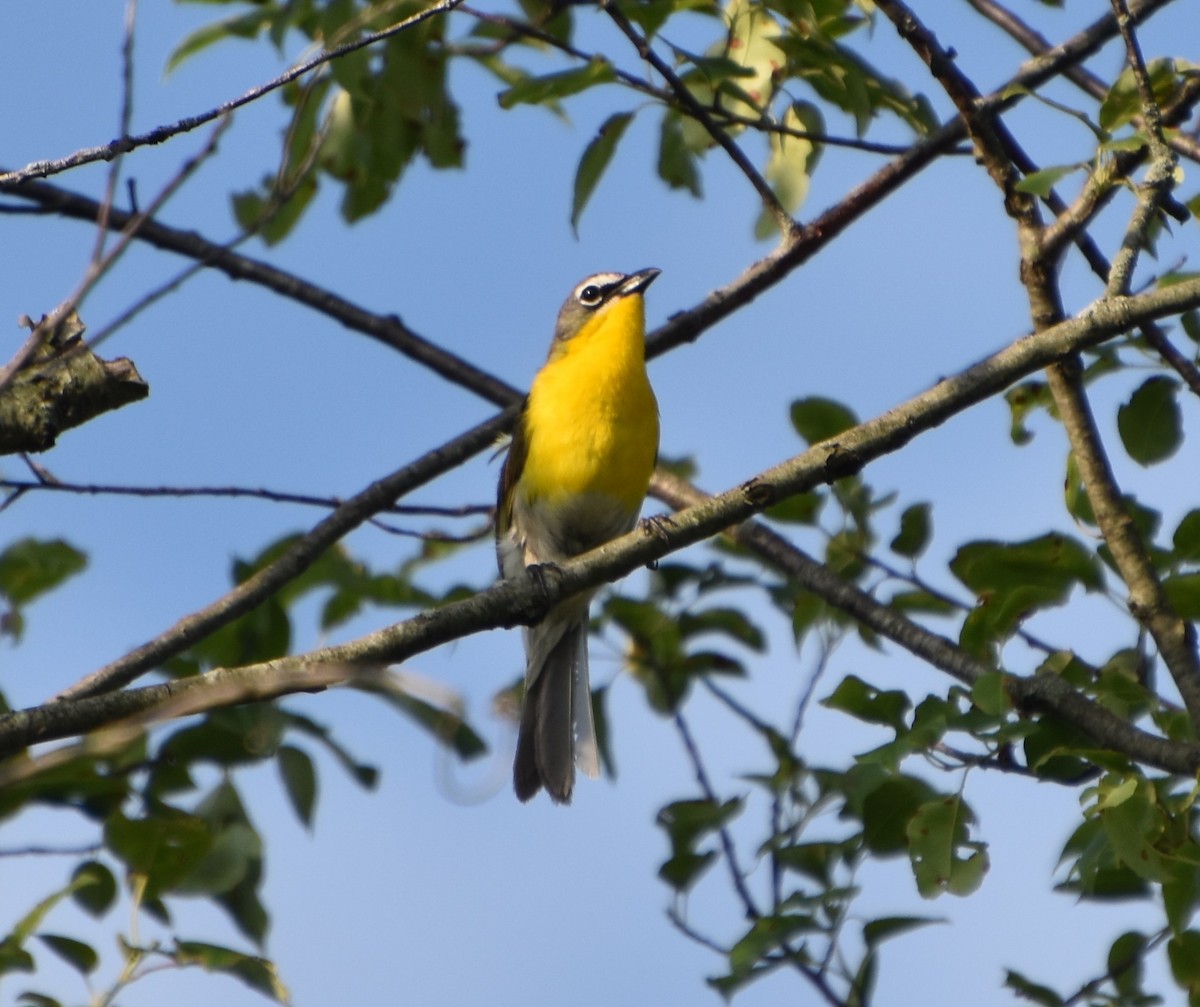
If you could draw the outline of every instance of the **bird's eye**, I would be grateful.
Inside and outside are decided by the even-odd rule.
[[[595,307],[601,302],[603,294],[600,287],[592,284],[589,284],[580,291],[578,298],[581,304],[588,307]]]

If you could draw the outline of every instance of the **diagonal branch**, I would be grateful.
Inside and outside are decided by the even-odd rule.
[[[1150,162],[1142,182],[1138,187],[1138,203],[1125,232],[1121,247],[1114,259],[1107,288],[1109,294],[1128,292],[1131,287],[1132,275],[1140,250],[1146,243],[1150,228],[1173,189],[1177,157],[1165,142],[1163,134],[1163,114],[1155,97],[1145,62],[1124,0],[1111,0],[1126,50],[1128,64],[1136,82],[1143,111],[1142,116],[1145,123]]]
[[[1200,306],[1200,279],[1131,297],[1110,298],[1097,303],[1086,314],[1020,340],[900,406],[807,451],[722,494],[654,522],[559,568],[503,582],[467,600],[430,611],[345,644],[252,666],[98,696],[69,699],[0,717],[0,753],[12,752],[33,742],[68,737],[153,708],[167,699],[217,685],[241,684],[248,687],[270,672],[269,692],[255,695],[265,699],[295,691],[288,674],[316,665],[392,664],[474,631],[535,622],[555,603],[716,534],[751,517],[773,503],[860,470],[867,462],[905,446],[914,437],[1051,363],[1111,337],[1143,321]],[[1106,729],[1119,732],[1139,758],[1177,773],[1200,768],[1200,746],[1178,745],[1147,735],[1110,714]],[[1073,719],[1087,715],[1091,702],[1058,679],[1035,677],[1015,686],[1022,699],[1074,711]],[[376,503],[389,500],[396,486],[376,484]],[[186,645],[188,635],[181,629],[174,645]]]
[[[170,227],[155,220],[147,220],[135,235],[146,243],[208,265],[234,280],[249,281],[302,304],[379,341],[452,382],[466,388],[495,405],[506,406],[518,395],[515,389],[410,330],[396,315],[380,316],[299,277],[202,237],[198,233]],[[102,208],[95,200],[47,183],[31,182],[14,187],[0,181],[0,191],[34,202],[62,216],[90,222],[99,219]],[[108,214],[108,227],[122,230],[136,215],[114,209]]]
[[[940,634],[934,633],[883,603],[805,553],[760,521],[746,521],[726,531],[734,540],[794,582],[884,638],[889,639],[930,666],[938,668],[968,686],[996,669]],[[1018,705],[1049,711],[1077,725],[1101,746],[1122,752],[1133,759],[1166,768],[1181,765],[1180,752],[1170,741],[1145,732],[1054,676],[1036,675],[1029,677],[1011,675],[1006,679],[1009,693]],[[659,473],[654,480],[655,496],[682,510],[712,498],[677,477]],[[1200,745],[1186,759],[1200,760]]]
[[[939,156],[959,143],[965,132],[961,122],[955,119],[890,163],[811,223],[793,233],[781,246],[693,308],[674,317],[648,339],[647,354],[654,357],[692,339],[788,275],[858,218]],[[157,246],[214,264],[232,278],[250,280],[293,298],[388,343],[446,377],[471,388],[494,403],[507,404],[516,398],[514,390],[407,331],[397,318],[381,319],[285,272],[240,255],[195,235],[150,221],[138,235]],[[263,574],[262,589],[224,598],[180,621],[176,626],[65,692],[68,696],[114,688],[133,680],[268,597],[272,583],[276,588],[307,567],[319,552],[311,551],[318,542],[333,543],[314,530]],[[1117,31],[1112,17],[1103,17],[1060,46],[1028,62],[1008,84],[980,101],[981,109],[1000,109],[1018,100],[1011,87],[1035,87],[1092,54]],[[0,190],[37,203],[66,216],[95,221],[99,207],[94,201],[47,184],[30,182],[20,186],[0,184]],[[432,478],[451,467],[457,459],[484,449],[493,434],[474,438],[475,429],[413,464],[436,468],[421,478]],[[363,511],[339,509],[326,520],[350,530],[374,512],[367,506]],[[1133,7],[1140,15],[1161,6],[1168,0],[1144,0]],[[503,415],[484,425],[490,432],[507,428]]]
[[[308,568],[327,548],[374,515],[390,507],[395,500],[490,446],[512,421],[515,408],[499,414],[365,488],[339,506],[287,550],[285,554],[209,606],[184,618],[164,633],[72,685],[55,698],[61,700],[105,693],[127,684],[253,608]]]

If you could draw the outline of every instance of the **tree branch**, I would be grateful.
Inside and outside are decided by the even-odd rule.
[[[1193,724],[1200,728],[1200,664],[1195,627],[1179,617],[1168,599],[1110,468],[1083,386],[1079,361],[1071,357],[1055,362],[1048,368],[1048,383],[1078,463],[1083,484],[1106,543],[1129,590],[1129,610],[1151,634],[1187,708]],[[998,120],[978,114],[974,88],[938,44],[933,35],[900,0],[877,0],[878,4],[923,59],[957,106],[986,169],[1004,193],[1006,209],[1017,225],[1021,251],[1021,276],[1028,294],[1035,334],[1059,324],[1063,316],[1057,281],[1057,254],[1048,248],[1035,201],[1015,188],[1017,172],[1012,159],[1013,144]],[[1140,245],[1150,218],[1142,207],[1160,192],[1157,186],[1139,202],[1122,246]],[[1127,270],[1120,271],[1115,287],[1110,278],[1110,295],[1125,291]],[[1128,33],[1128,20],[1120,19]]]
[[[1161,290],[1100,301],[1082,316],[1020,340],[904,404],[816,446],[729,491],[654,522],[559,568],[502,582],[468,600],[440,607],[345,644],[270,662],[97,697],[85,693],[114,685],[115,677],[88,690],[77,687],[73,694],[85,699],[67,699],[0,718],[0,752],[13,752],[33,742],[66,737],[153,709],[166,699],[208,688],[209,683],[251,688],[262,673],[271,676],[264,699],[300,690],[290,684],[289,674],[305,667],[396,663],[474,631],[536,622],[555,603],[720,532],[783,499],[860,470],[869,461],[902,447],[918,435],[1057,359],[1096,344],[1143,321],[1200,306],[1200,280],[1190,280]],[[1016,687],[1021,699],[1071,711],[1072,719],[1086,727],[1093,712],[1110,734],[1151,763],[1178,773],[1200,766],[1200,746],[1178,745],[1140,731],[1077,694],[1057,678],[1037,676]],[[413,477],[403,470],[369,490],[377,507],[394,497],[396,483]],[[187,645],[191,628],[181,623],[159,647],[167,652]],[[160,662],[142,648],[131,657],[144,670]],[[363,493],[342,521],[358,518],[370,506]],[[126,667],[124,682],[139,672]],[[320,551],[309,542],[307,553]]]
[[[769,184],[725,130],[716,124],[706,110],[682,81],[655,51],[648,41],[610,0],[600,0],[600,6],[635,47],[642,59],[648,62],[665,80],[678,101],[695,120],[700,123],[716,144],[722,148],[754,188],[768,213],[773,217],[781,236],[786,239],[796,227],[795,223]]]
[[[209,240],[196,233],[173,228],[154,220],[147,220],[136,236],[149,244],[211,266],[234,280],[245,280],[294,300],[382,343],[497,406],[507,406],[518,397],[516,389],[414,333],[396,315],[380,316],[297,276]],[[17,187],[0,182],[0,190],[43,206],[63,216],[91,222],[100,218],[102,208],[95,200],[46,183],[29,182]],[[109,214],[108,226],[120,229],[136,215],[114,209]]]
[[[130,360],[123,358],[107,361],[97,357],[79,341],[80,324],[73,338],[65,343],[58,338],[64,323],[78,322],[73,311],[65,319],[58,315],[44,317],[30,337],[33,349],[23,366],[7,379],[0,375],[0,455],[49,450],[64,431],[83,424],[108,411],[114,410],[148,397],[149,387]]]
[[[1042,55],[1051,49],[1050,42],[1015,14],[1012,10],[992,0],[965,0],[968,4],[984,17],[1002,29],[1032,55]],[[1074,84],[1096,101],[1104,101],[1110,87],[1100,78],[1083,66],[1073,66],[1064,71],[1063,76]],[[1179,154],[1195,161],[1200,161],[1200,143],[1194,137],[1178,134],[1167,139],[1170,146]],[[1136,18],[1144,19],[1146,12],[1143,7],[1135,7]],[[1133,119],[1134,125],[1141,125],[1143,119],[1139,116]]]
[[[351,530],[393,504],[395,500],[490,446],[511,423],[516,408],[500,413],[369,486],[344,502],[272,563],[210,605],[180,620],[169,630],[77,682],[56,697],[57,701],[97,695],[127,684],[253,608],[308,568],[323,552]]]
[[[459,5],[464,0],[438,0],[434,4],[391,26],[317,55],[264,84],[254,87],[242,95],[205,112],[182,119],[173,124],[160,126],[146,133],[134,136],[125,135],[104,145],[81,150],[60,159],[34,162],[17,171],[0,172],[0,185],[9,186],[59,173],[84,164],[102,160],[108,161],[142,146],[159,144],[173,137],[196,129],[262,97],[332,60],[390,37]]]
[[[950,640],[923,627],[884,604],[811,557],[761,522],[748,520],[725,532],[795,583],[920,659],[968,686],[996,669],[968,652]],[[1010,695],[1019,706],[1046,711],[1072,722],[1103,747],[1173,772],[1191,772],[1200,767],[1200,744],[1182,748],[1175,743],[1137,728],[1053,675],[1036,675],[1029,677],[1011,675],[1006,678]],[[655,478],[655,495],[675,507],[687,508],[712,498],[678,478],[660,473]]]

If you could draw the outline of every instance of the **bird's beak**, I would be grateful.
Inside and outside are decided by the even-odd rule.
[[[660,269],[651,267],[629,274],[621,283],[617,291],[617,296],[622,297],[634,294],[641,294],[661,273]]]

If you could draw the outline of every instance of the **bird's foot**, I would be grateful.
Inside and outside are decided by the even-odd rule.
[[[664,542],[669,542],[669,526],[672,520],[670,515],[663,514],[649,516],[641,522],[641,527],[644,534],[657,537]],[[647,569],[654,570],[658,568],[658,560],[652,560],[647,565]]]

